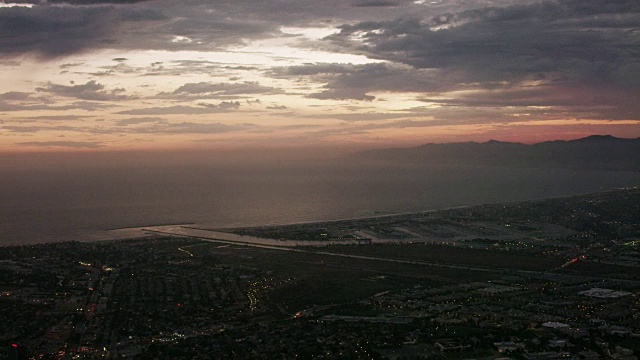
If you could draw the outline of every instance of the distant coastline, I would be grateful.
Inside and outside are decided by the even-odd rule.
[[[451,210],[466,209],[490,205],[512,205],[520,203],[525,203],[568,198],[610,192],[639,189],[638,185],[631,187],[619,187],[604,189],[594,192],[585,192],[566,195],[533,198],[503,202],[490,202],[479,204],[460,205],[435,209],[401,212],[375,215],[369,216],[349,217],[331,220],[305,221],[276,224],[254,225],[250,226],[230,227],[208,228],[198,227],[197,224],[172,224],[154,225],[157,226],[162,226],[179,225],[186,228],[190,228],[215,231],[231,231],[240,229],[277,227],[293,225],[318,225],[352,221],[366,220],[383,218],[389,218],[442,212]]]
[[[639,186],[604,189],[594,192],[577,193],[569,195],[527,199],[514,201],[455,206],[438,209],[415,211],[359,217],[353,217],[322,221],[306,221],[275,224],[233,227],[223,227],[213,228],[199,225],[195,223],[179,223],[141,226],[114,229],[105,231],[105,238],[97,241],[104,241],[140,238],[161,234],[198,238],[197,232],[203,232],[202,238],[206,238],[206,231],[225,241],[242,243],[231,237],[225,238],[224,234],[234,234],[239,231],[243,231],[259,229],[283,228],[296,226],[321,227],[346,223],[368,222],[376,219],[389,220],[422,215],[443,213],[454,210],[471,209],[489,206],[511,206],[521,204],[527,204],[555,200],[569,199],[616,192],[639,190]],[[195,235],[188,235],[188,230],[182,235],[175,231],[176,228],[196,231]],[[174,229],[174,233],[164,230],[166,229]],[[107,233],[114,236],[110,239]],[[279,245],[269,243],[263,245]],[[293,245],[282,243],[280,245]]]

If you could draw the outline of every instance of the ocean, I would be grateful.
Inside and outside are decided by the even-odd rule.
[[[341,162],[316,161],[312,162],[281,162],[250,164],[211,164],[158,166],[52,167],[0,170],[2,185],[0,189],[0,245],[10,245],[72,240],[83,241],[104,230],[155,225],[192,223],[202,226],[218,228],[317,221],[437,209],[457,206],[517,201],[592,192],[607,189],[640,185],[640,174],[627,172],[463,166],[352,164]]]

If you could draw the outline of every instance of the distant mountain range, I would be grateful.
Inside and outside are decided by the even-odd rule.
[[[575,140],[565,141],[551,141],[528,145],[519,143],[504,142],[492,140],[484,143],[469,142],[457,143],[427,144],[410,148],[393,148],[362,151],[349,155],[350,159],[370,161],[383,161],[412,163],[478,165],[532,167],[607,170],[640,171],[640,138],[633,139],[619,138],[607,135],[595,135]]]

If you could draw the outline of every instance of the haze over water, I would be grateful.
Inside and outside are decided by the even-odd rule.
[[[640,185],[640,174],[627,172],[458,166],[384,165],[321,161],[305,162],[272,162],[211,163],[134,166],[130,165],[25,167],[0,170],[3,185],[0,190],[0,245],[70,240],[88,240],[98,232],[109,229],[154,225],[192,223],[209,227],[231,227],[327,220],[436,209],[457,206],[534,199],[597,191],[610,188]]]

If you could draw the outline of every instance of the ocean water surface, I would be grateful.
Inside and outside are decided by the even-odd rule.
[[[458,166],[354,164],[331,162],[285,162],[281,163],[235,165],[229,164],[154,166],[36,168],[0,171],[1,186],[0,191],[0,245],[19,244],[72,240],[83,241],[95,233],[110,229],[155,225],[192,223],[209,227],[231,227],[327,220],[436,209],[457,206],[525,200],[584,193],[614,188],[640,185],[640,174],[629,172]]]

